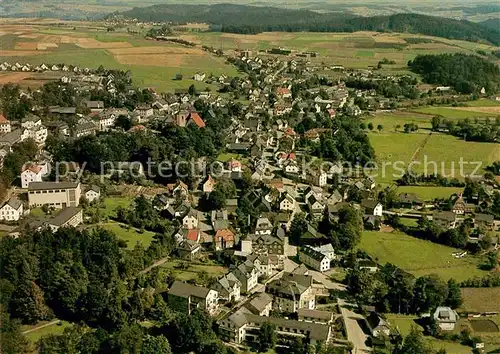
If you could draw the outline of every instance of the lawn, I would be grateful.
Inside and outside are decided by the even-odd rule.
[[[25,334],[25,336],[31,343],[35,344],[41,337],[49,335],[59,335],[63,333],[64,329],[72,326],[71,322],[62,321],[58,324],[54,324]],[[30,330],[37,327],[45,324],[50,322],[48,321],[44,322],[41,322],[36,325],[32,326],[22,326],[22,331]]]
[[[461,307],[464,311],[479,312],[500,312],[500,301],[498,301],[500,298],[500,287],[494,287],[492,288],[463,288],[461,289],[463,301],[463,305]]]
[[[458,354],[471,354],[471,348],[458,343],[445,341],[436,339],[431,337],[425,337],[426,342],[435,350],[444,349],[449,353]],[[418,318],[415,316],[410,316],[395,314],[387,314],[386,317],[389,322],[393,325],[398,328],[402,335],[405,336],[409,333],[412,326],[416,326],[423,331],[422,327],[418,326],[414,321]]]
[[[426,107],[424,108],[420,108],[413,110],[418,113],[422,113],[432,115],[440,115],[446,118],[453,119],[461,119],[478,117],[495,116],[495,114],[482,112],[466,111],[452,108],[444,107]]]
[[[239,159],[240,157],[240,155],[235,153],[222,153],[218,155],[217,160],[221,162],[227,162],[232,159]]]
[[[132,198],[128,197],[106,197],[108,198],[104,198],[104,212],[103,210],[104,217],[108,218],[112,218],[116,217],[116,212],[115,212],[118,207],[128,208],[131,204],[132,202]]]
[[[412,237],[400,232],[386,233],[371,231],[365,231],[362,236],[359,248],[365,251],[375,259],[379,264],[391,263],[413,274],[417,277],[434,273],[446,280],[452,278],[461,281],[477,276],[483,276],[488,273],[477,268],[478,260],[472,256],[459,259],[453,258],[452,253],[460,251],[453,248]]]
[[[100,224],[99,226],[105,229],[114,233],[118,238],[123,240],[127,242],[127,247],[130,249],[134,248],[137,243],[141,243],[144,247],[148,247],[152,240],[155,233],[149,231],[145,231],[140,234],[139,230],[132,227],[128,228],[127,225],[115,222],[110,222],[108,223]]]
[[[227,272],[227,268],[220,266],[216,265],[202,264],[196,264],[188,263],[188,269],[179,269],[175,267],[181,263],[180,261],[170,261],[163,264],[162,267],[172,270],[173,273],[178,280],[186,281],[196,279],[198,274],[203,271],[207,272],[209,276],[214,277],[218,277],[223,275]]]
[[[418,160],[421,164],[415,166],[415,171],[431,174],[435,171],[446,177],[454,177],[460,179],[464,179],[466,175],[473,173],[477,175],[483,175],[485,167],[489,165],[494,161],[500,160],[500,145],[495,143],[475,142],[469,142],[462,140],[450,135],[440,134],[433,134],[418,155]],[[463,171],[461,171],[460,162],[462,158],[464,162]],[[479,170],[475,171],[477,164],[481,165]],[[435,162],[436,166],[432,163]]]
[[[463,188],[451,187],[422,186],[401,186],[397,188],[397,194],[404,193],[413,193],[417,195],[417,196],[425,201],[431,201],[436,198],[441,199],[445,199],[449,198],[452,194],[457,194],[463,191]]]
[[[383,113],[366,119],[367,124],[371,122],[374,125],[375,129],[379,124],[383,126],[383,132],[396,131],[396,128],[399,124],[398,130],[402,131],[404,124],[408,123],[412,123],[417,125],[421,129],[431,129],[431,117],[424,115],[416,113],[408,112],[395,112],[391,113]]]

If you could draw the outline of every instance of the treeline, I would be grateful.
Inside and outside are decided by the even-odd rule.
[[[307,10],[297,10],[267,7],[225,4],[207,5],[182,5],[166,4],[134,9],[121,13],[127,18],[136,18],[143,21],[184,23],[189,22],[198,22],[209,23],[213,31],[250,34],[254,34],[269,31],[280,31],[344,32],[367,31],[416,33],[453,39],[458,39],[472,41],[487,41],[494,44],[500,44],[499,31],[472,22],[415,14],[398,14],[387,16],[363,17],[355,17],[347,12],[341,13],[320,13]]]
[[[413,60],[408,62],[408,65],[412,71],[422,75],[424,82],[431,84],[437,84],[451,86],[458,92],[467,94],[480,92],[483,87],[487,93],[494,93],[498,91],[500,87],[500,69],[493,63],[478,56],[459,53],[453,54],[419,55]]]
[[[406,173],[400,178],[396,182],[398,186],[426,185],[438,186],[447,187],[465,187],[465,182],[461,181],[456,178],[446,178],[439,174],[423,175],[425,174],[418,174],[413,171],[410,173]]]
[[[416,314],[430,312],[442,305],[458,308],[462,303],[462,299],[459,285],[455,280],[451,279],[446,283],[438,276],[434,274],[424,276],[417,278],[413,275],[389,263],[385,264],[374,274],[365,269],[361,269],[356,263],[346,276],[347,291],[359,304],[374,305],[381,313]]]
[[[66,329],[62,335],[50,335],[42,338],[37,344],[36,351],[40,353],[167,353],[185,353],[189,352],[226,354],[230,352],[216,336],[210,317],[197,309],[189,316],[180,315],[168,307],[159,290],[165,289],[174,278],[158,267],[147,273],[140,273],[152,260],[170,253],[171,240],[162,234],[156,235],[150,247],[146,250],[140,245],[130,250],[110,232],[100,229],[92,231],[80,231],[70,228],[63,228],[54,233],[49,230],[34,232],[27,231],[18,238],[5,237],[0,240],[0,269],[1,283],[0,311],[2,322],[2,350],[7,353],[27,353],[33,350],[20,332],[20,324],[34,324],[40,321],[56,318],[76,323],[73,327]],[[154,328],[148,329],[140,325],[143,320],[154,324]]]
[[[388,98],[396,98],[400,96],[403,96],[407,98],[414,99],[419,98],[420,94],[416,87],[418,82],[415,78],[409,77],[402,77],[397,82],[390,80],[365,80],[353,78],[346,80],[346,87],[364,90],[376,90],[377,94],[382,95]]]
[[[468,141],[489,142],[498,142],[500,139],[500,117],[493,119],[486,117],[480,120],[477,117],[473,122],[469,118],[460,121],[446,120],[439,116],[432,117],[432,131],[446,131],[450,134]]]

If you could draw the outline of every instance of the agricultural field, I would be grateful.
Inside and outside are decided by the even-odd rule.
[[[413,111],[417,113],[421,113],[430,115],[431,117],[437,115],[443,116],[445,118],[450,119],[454,119],[458,120],[467,118],[472,119],[476,117],[494,117],[500,114],[500,113],[495,114],[494,111],[497,110],[497,107],[488,107],[489,109],[493,108],[493,112],[482,112],[480,106],[475,106],[471,107],[429,107],[414,109]]]
[[[494,287],[492,288],[463,288],[461,289],[463,300],[463,304],[461,308],[465,311],[478,312],[500,312],[500,301],[494,301],[500,299],[500,287]]]
[[[485,276],[487,272],[478,269],[478,259],[471,257],[467,257],[458,259],[453,257],[452,253],[460,251],[453,248],[433,243],[429,241],[418,239],[399,232],[386,233],[373,231],[365,231],[362,236],[359,248],[365,251],[376,260],[379,264],[391,263],[413,274],[417,277],[434,273],[446,280],[452,278],[461,281],[477,276]]]
[[[145,247],[149,246],[155,234],[149,231],[145,231],[141,233],[137,228],[131,227],[127,225],[115,222],[110,222],[108,223],[100,224],[99,226],[107,230],[112,232],[120,239],[126,241],[127,245],[127,248],[132,249],[138,243]]]
[[[432,117],[428,115],[420,113],[401,111],[395,111],[389,113],[385,112],[366,119],[366,124],[371,123],[373,124],[375,128],[379,125],[383,125],[383,132],[393,132],[402,131],[404,124],[411,123],[415,124],[421,129],[426,129],[430,130],[432,126],[431,121]]]

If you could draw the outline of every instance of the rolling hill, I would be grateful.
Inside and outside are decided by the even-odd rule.
[[[464,20],[459,20],[416,14],[396,14],[388,16],[362,17],[357,17],[347,13],[320,13],[308,10],[296,10],[279,8],[267,6],[255,6],[224,4],[208,5],[175,5],[163,4],[147,7],[137,8],[117,14],[129,18],[135,18],[142,21],[185,23],[190,22],[201,22],[210,24],[212,30],[225,32],[254,34],[266,31],[296,31],[341,32],[369,31],[414,33],[460,40],[488,42],[500,46],[500,32],[494,29]],[[117,16],[116,12],[109,16]]]

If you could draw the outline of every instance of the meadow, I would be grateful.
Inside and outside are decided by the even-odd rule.
[[[438,199],[448,199],[451,195],[456,194],[463,192],[463,188],[451,187],[426,186],[425,186],[401,186],[397,188],[397,193],[412,193],[417,195],[417,196],[425,201],[432,201],[437,198]]]
[[[455,108],[447,107],[425,107],[412,110],[415,111],[413,112],[427,114],[432,116],[437,115],[443,116],[444,118],[451,119],[462,119],[480,117],[494,117],[498,114],[485,112],[464,110],[459,107]],[[477,105],[471,106],[476,108],[480,107],[478,102]]]
[[[369,231],[365,231],[362,236],[359,248],[365,251],[376,260],[379,264],[391,263],[413,274],[417,277],[435,273],[445,280],[452,278],[461,281],[477,276],[485,276],[487,272],[478,269],[478,259],[471,257],[467,257],[458,259],[453,257],[452,253],[461,251],[456,249],[428,241],[415,238],[399,232],[388,233]]]
[[[500,299],[500,287],[495,287],[491,288],[462,288],[463,305],[461,307],[464,311],[479,312],[500,312],[500,301],[496,301],[495,299]]]
[[[182,270],[179,266],[182,261],[170,261],[161,265],[161,267],[171,270],[173,274],[177,280],[186,281],[192,280],[196,279],[201,272],[205,272],[211,277],[216,277],[224,275],[227,271],[227,268],[221,266],[208,264],[196,264],[188,263],[186,268]]]
[[[136,246],[137,243],[141,244],[145,248],[149,246],[155,234],[149,231],[143,231],[142,233],[137,229],[121,223],[113,222],[110,222],[101,224],[98,225],[106,230],[113,232],[119,239],[126,241],[127,245],[127,248],[132,249]]]

